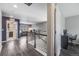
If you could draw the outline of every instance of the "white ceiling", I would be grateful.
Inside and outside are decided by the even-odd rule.
[[[67,17],[79,15],[79,3],[61,3],[59,4],[58,4],[60,8],[62,13],[64,16],[65,17]]]
[[[4,15],[8,16],[6,15],[11,16],[12,16],[21,20],[22,23],[35,23],[40,22],[47,21],[47,4],[43,3],[45,4],[41,3],[34,3],[30,6],[28,6],[23,3],[0,3],[0,9],[2,10],[3,14]],[[17,5],[18,7],[19,8],[14,8],[13,5]]]

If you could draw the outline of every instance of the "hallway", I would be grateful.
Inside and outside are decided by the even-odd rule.
[[[29,47],[27,49],[26,39],[25,41],[26,37],[23,37],[18,40],[11,41],[3,43],[3,46],[1,51],[0,56],[42,56],[40,53],[35,50],[30,46],[28,44]]]

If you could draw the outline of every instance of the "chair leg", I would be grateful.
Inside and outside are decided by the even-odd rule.
[[[71,39],[71,45],[73,48],[73,41]]]

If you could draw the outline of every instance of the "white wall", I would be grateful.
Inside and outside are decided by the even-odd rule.
[[[25,24],[20,23],[20,31],[28,31],[28,26],[29,25]]]
[[[32,28],[36,30],[40,29],[39,28],[37,25],[38,24],[32,24]]]
[[[65,23],[66,21],[65,26],[67,30],[68,30],[69,34],[75,35],[76,33],[78,35],[77,40],[73,42],[79,43],[79,15],[75,16],[74,16],[66,18],[66,19]]]
[[[47,33],[47,22],[40,22],[42,23],[37,23],[36,25],[40,31],[41,30],[42,32],[46,31]]]
[[[32,24],[32,28],[37,30],[41,30],[43,33],[44,31],[47,32],[47,22],[39,22],[41,23]]]
[[[46,32],[47,35],[47,22],[42,22],[38,23],[32,24],[32,28],[37,30],[41,30],[42,34],[44,32]],[[28,24],[20,24],[20,30],[26,29],[27,31],[28,29]]]
[[[64,18],[58,5],[56,7],[56,55],[59,55],[60,54],[61,44],[61,36],[63,32],[63,29],[65,29],[65,18]]]

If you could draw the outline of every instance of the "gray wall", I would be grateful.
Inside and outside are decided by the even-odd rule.
[[[0,9],[0,41],[2,41],[2,13]]]
[[[63,33],[63,29],[65,29],[65,18],[64,18],[58,5],[57,4],[56,11],[56,43],[55,41],[56,49],[56,55],[59,55],[60,54],[61,44],[61,36]]]
[[[2,45],[1,40],[2,42],[2,13],[0,9],[0,53],[2,48],[2,47],[1,43]]]
[[[79,15],[75,16],[66,18],[65,25],[65,26],[69,33],[73,35],[77,34],[78,36],[76,41],[73,42],[79,43]]]

